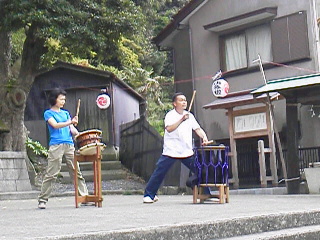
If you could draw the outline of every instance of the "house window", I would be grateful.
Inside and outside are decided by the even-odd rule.
[[[246,29],[240,32],[222,37],[222,43],[224,47],[224,53],[222,56],[222,61],[224,64],[224,70],[229,71],[240,69],[244,69],[253,66],[252,61],[258,58],[258,54],[260,54],[261,58],[266,61],[272,61],[271,35],[271,30],[269,24],[262,25]]]
[[[247,69],[256,65],[253,61],[260,55],[262,60],[267,62],[286,63],[303,60],[310,59],[310,55],[308,35],[307,16],[305,11],[300,11],[300,12],[274,19],[270,22],[265,24],[253,27],[248,27],[239,31],[220,36],[221,44],[221,57],[222,69],[225,71],[232,71],[242,69]]]

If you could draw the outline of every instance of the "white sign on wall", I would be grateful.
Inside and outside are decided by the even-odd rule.
[[[267,129],[267,126],[266,113],[254,113],[256,114],[252,114],[237,116],[235,116],[234,121],[234,131],[235,133],[239,133],[251,131],[263,130]]]

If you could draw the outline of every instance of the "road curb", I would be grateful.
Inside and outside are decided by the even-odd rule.
[[[279,230],[284,229],[295,228],[303,226],[318,225],[320,224],[320,211],[312,211],[308,212],[295,212],[283,214],[277,214],[248,217],[236,218],[218,221],[198,223],[179,224],[164,226],[129,229],[93,233],[65,235],[52,237],[40,238],[38,239],[75,240],[73,239],[84,240],[100,240],[104,239],[115,240],[128,240],[137,239],[142,240],[157,239],[180,240],[191,239],[195,240],[228,238],[232,237]],[[315,233],[310,233],[309,236],[314,236]],[[288,239],[286,238],[276,238],[279,239]],[[299,238],[290,238],[294,240]]]

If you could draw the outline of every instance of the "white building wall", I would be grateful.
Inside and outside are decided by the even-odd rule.
[[[212,82],[211,78],[220,68],[219,34],[205,30],[203,26],[215,22],[267,7],[277,7],[277,18],[301,11],[307,11],[308,31],[309,44],[311,60],[299,62],[291,64],[286,67],[278,67],[266,69],[265,73],[267,80],[277,79],[285,77],[304,75],[313,73],[319,69],[318,56],[319,34],[317,26],[314,24],[316,17],[314,4],[313,0],[262,0],[243,0],[239,1],[231,0],[210,0],[189,19],[189,25],[192,33],[191,37],[193,53],[193,65],[195,81],[195,89],[197,90],[196,101],[197,117],[204,128],[208,133],[209,137],[215,139],[229,138],[228,125],[227,118],[225,114],[226,110],[206,110],[201,107],[211,102],[215,99],[211,91]],[[234,92],[258,87],[264,84],[264,82],[260,71],[255,71],[250,73],[227,77],[230,87],[230,92]],[[313,124],[317,125],[317,122],[311,121],[310,123],[306,121],[307,126],[302,126],[304,133],[309,135],[304,139],[305,135],[301,140],[301,145],[319,145],[320,143],[314,131],[309,131],[309,124]],[[285,128],[285,101],[283,100],[275,104],[276,123],[279,130]],[[301,109],[301,116],[306,115],[307,107]],[[316,5],[319,10],[319,0],[317,0]]]
[[[111,104],[113,104],[114,110],[114,124],[115,140],[115,144],[119,146],[120,141],[120,137],[119,126],[124,123],[130,122],[139,118],[140,116],[139,106],[139,102],[137,99],[125,92],[126,90],[121,88],[113,83],[113,98]]]

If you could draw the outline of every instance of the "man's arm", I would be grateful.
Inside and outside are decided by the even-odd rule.
[[[196,134],[201,138],[203,142],[202,141],[202,145],[207,145],[208,141],[207,135],[206,134],[202,128],[199,128],[195,129]]]
[[[182,116],[182,118],[175,123],[171,125],[169,125],[165,127],[166,129],[169,133],[177,129],[181,123],[189,118],[189,114],[186,114]]]

